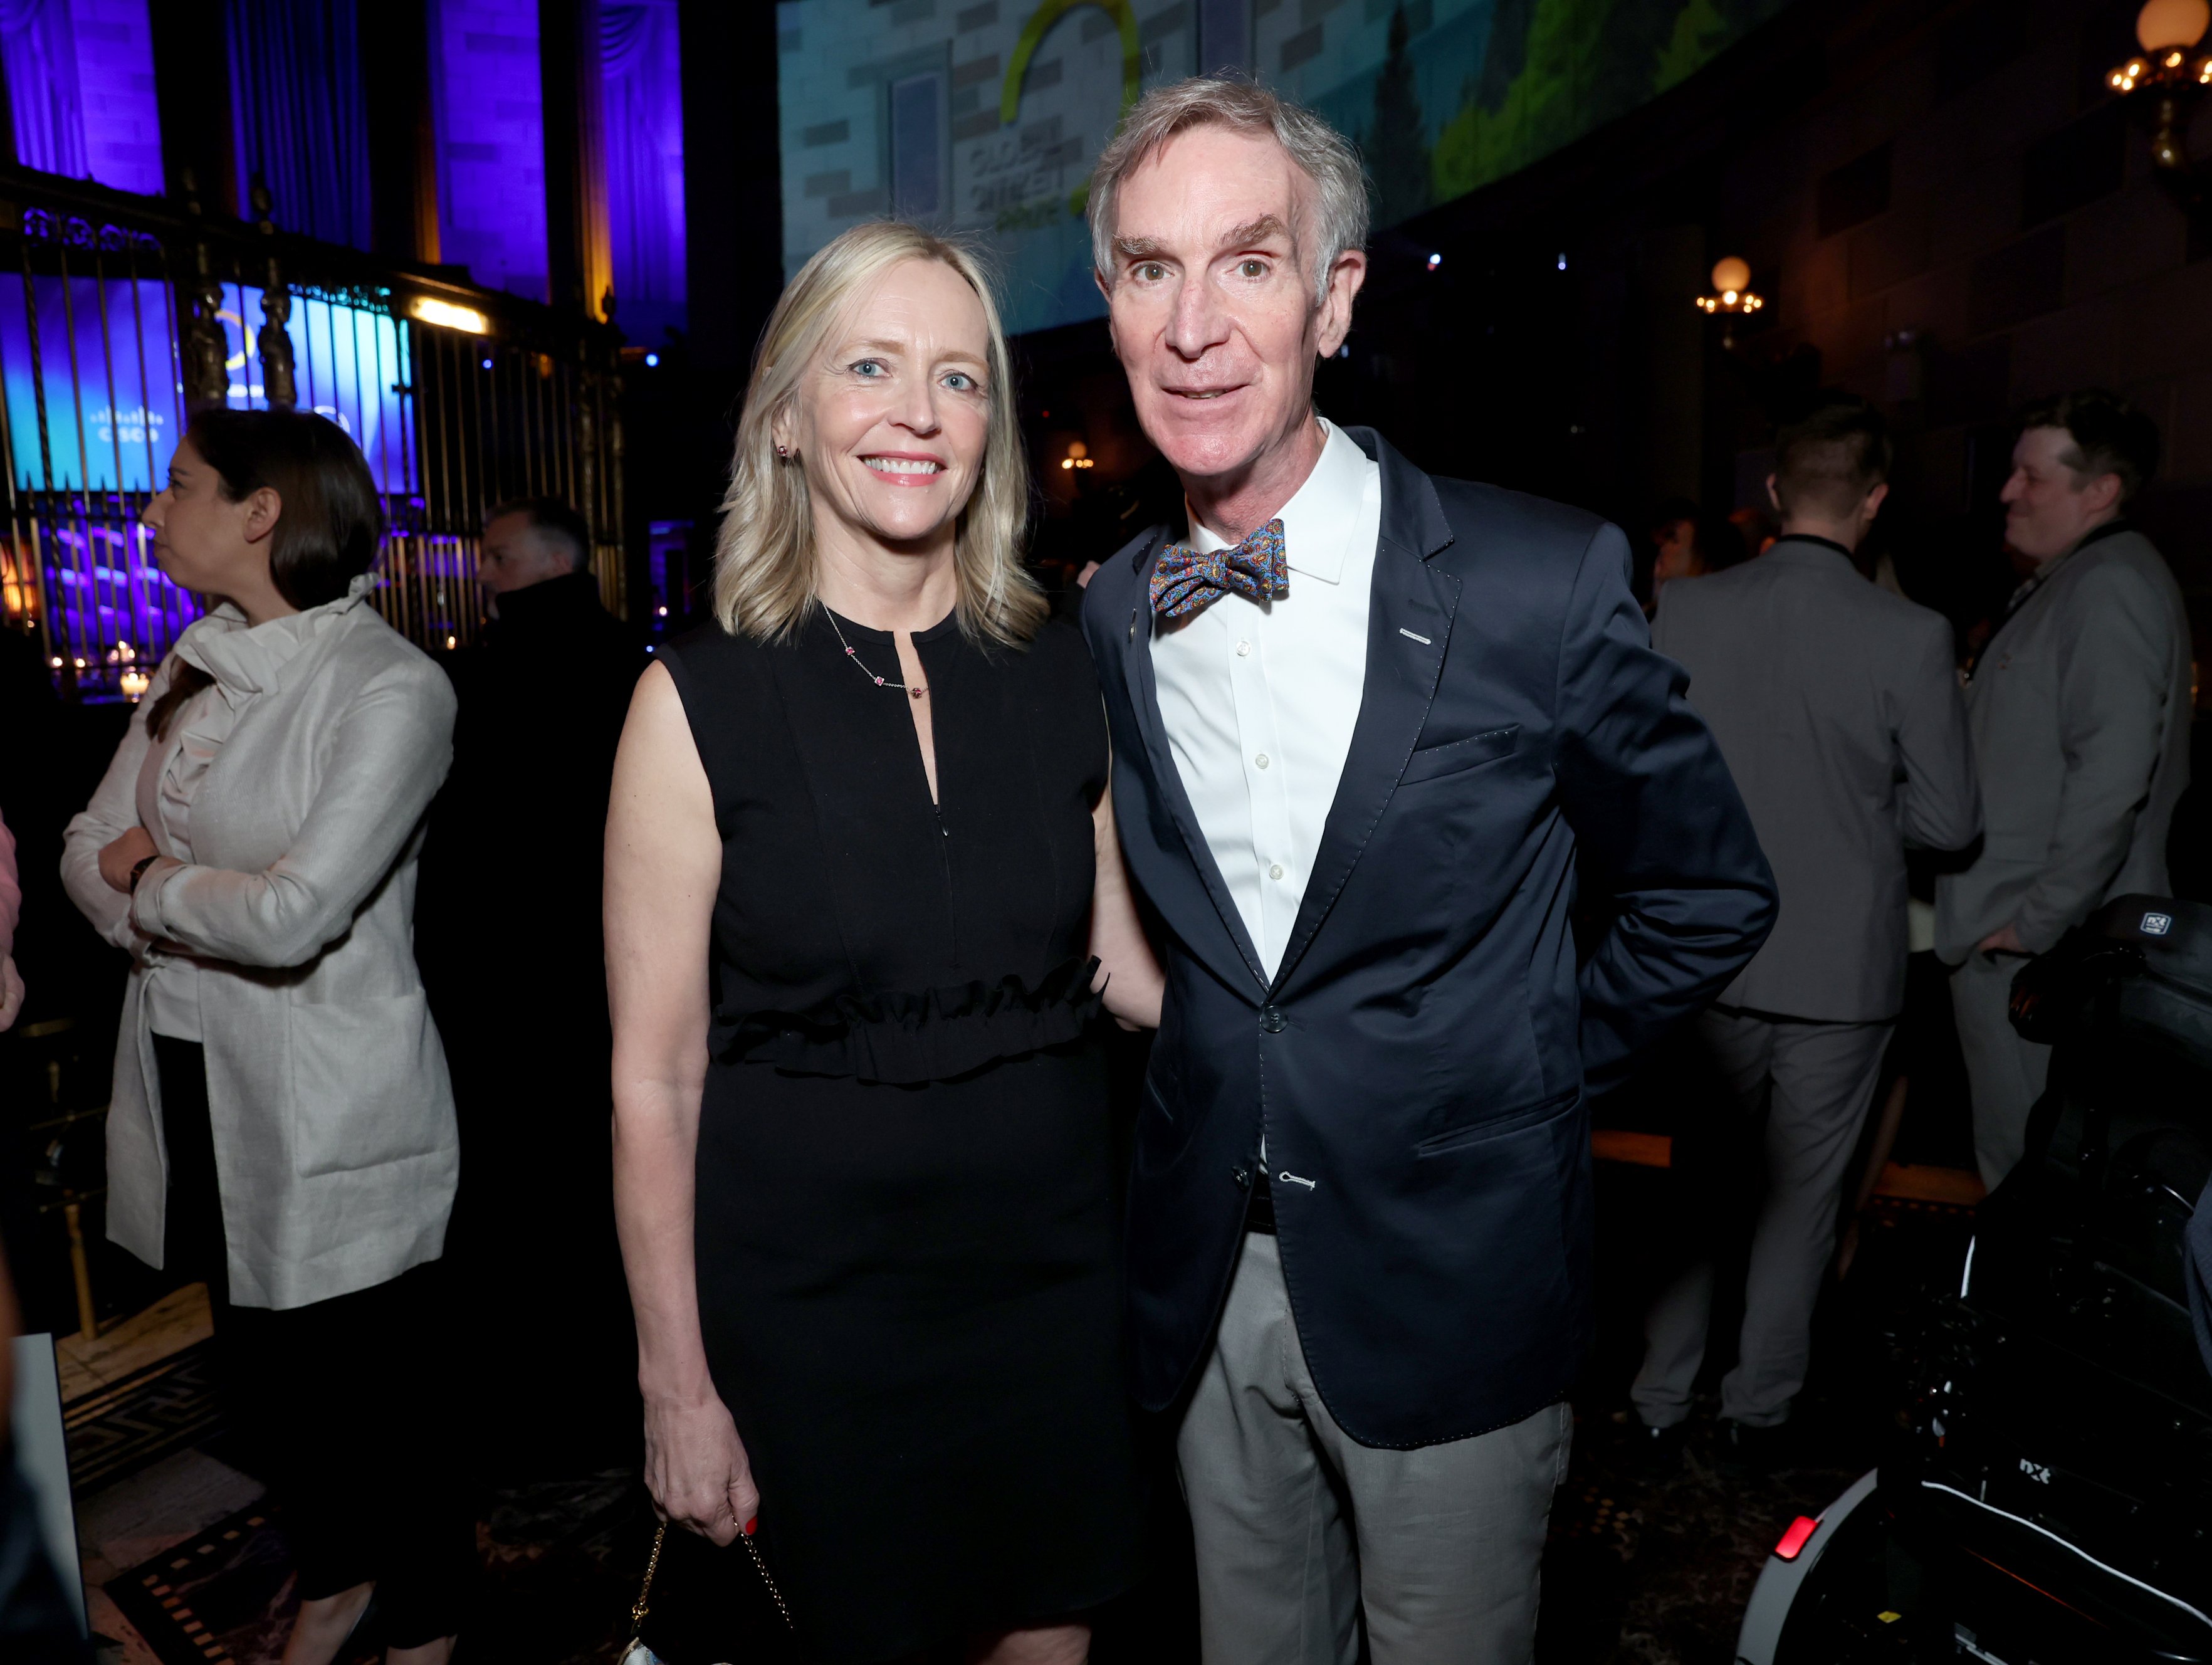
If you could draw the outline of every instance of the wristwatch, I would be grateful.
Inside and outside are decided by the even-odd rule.
[[[158,859],[158,855],[149,855],[137,861],[131,870],[128,886],[128,892],[134,895],[143,877],[149,866]]]

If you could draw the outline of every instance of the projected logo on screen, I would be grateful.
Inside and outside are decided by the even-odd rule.
[[[27,284],[0,285],[0,387],[8,401],[15,485],[31,489],[154,490],[162,483],[185,416],[177,364],[173,291],[159,281],[40,276]],[[289,321],[300,405],[332,418],[361,445],[380,489],[398,493],[413,489],[413,447],[404,389],[411,382],[406,333],[389,312],[298,295]],[[259,288],[228,284],[218,319],[225,332],[230,404],[249,407],[264,403],[255,330],[241,321],[261,317]]]

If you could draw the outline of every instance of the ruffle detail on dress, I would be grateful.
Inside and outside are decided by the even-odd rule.
[[[1078,1038],[1101,1006],[1102,996],[1090,988],[1100,962],[1079,957],[1053,969],[1034,984],[1016,975],[992,985],[979,981],[916,992],[886,992],[866,997],[848,994],[808,1013],[764,1011],[739,1015],[719,1014],[710,1033],[710,1054],[722,1061],[764,1063],[797,1073],[902,1085],[953,1079],[998,1060],[1045,1049]]]

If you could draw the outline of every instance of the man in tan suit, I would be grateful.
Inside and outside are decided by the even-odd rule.
[[[1936,884],[1936,951],[1947,964],[1971,1085],[1978,1166],[1992,1189],[2021,1158],[2027,1114],[2044,1087],[2050,1048],[2020,1039],[2006,1018],[2010,981],[2027,957],[2045,951],[2111,896],[2167,890],[2165,846],[2173,807],[2188,780],[2191,668],[2186,614],[2178,585],[2154,544],[2124,518],[2126,506],[2155,470],[2160,441],[2151,420],[2109,393],[2091,390],[2044,402],[2026,411],[2004,494],[2008,541],[2037,567],[2017,591],[1972,672],[1966,696],[1986,814],[1986,842],[1972,866]]]
[[[1783,517],[1782,536],[1760,558],[1731,570],[1670,584],[1654,624],[1654,644],[1690,672],[1689,699],[1711,726],[1777,878],[1780,913],[1765,945],[1698,1024],[1729,1097],[1714,1126],[1686,1129],[1676,1142],[1685,1182],[1695,1186],[1736,1150],[1756,1154],[1764,1181],[1751,1254],[1738,1362],[1721,1386],[1727,1445],[1753,1463],[1770,1455],[1806,1376],[1813,1309],[1832,1247],[1844,1178],[1903,999],[1907,954],[1905,845],[1964,848],[1980,829],[1978,802],[1947,621],[1864,580],[1852,557],[1886,495],[1891,444],[1881,416],[1860,400],[1834,400],[1781,434],[1771,487]],[[1647,1317],[1647,1354],[1632,1395],[1654,1451],[1670,1455],[1704,1355],[1712,1290],[1711,1263],[1700,1260],[1665,1289]]]

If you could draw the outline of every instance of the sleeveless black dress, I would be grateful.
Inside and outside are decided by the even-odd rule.
[[[957,1637],[1049,1620],[1105,1601],[1134,1581],[1138,1511],[1125,1382],[1109,1115],[1086,948],[1094,865],[1092,808],[1107,784],[1108,738],[1089,652],[1073,629],[1051,624],[1025,650],[979,649],[950,620],[915,639],[932,701],[941,807],[933,805],[906,695],[864,676],[817,610],[793,643],[768,646],[709,628],[663,650],[710,782],[725,855],[713,927],[711,1060],[698,1139],[696,1247],[702,1327],[717,1388],[735,1418],[763,1493],[759,1540],[810,1653],[834,1661],[884,1662]],[[898,678],[892,637],[838,621],[868,669]]]

